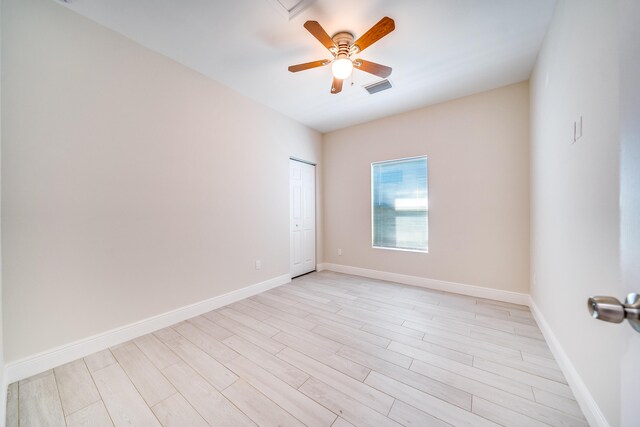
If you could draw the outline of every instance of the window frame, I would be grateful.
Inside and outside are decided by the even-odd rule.
[[[371,162],[370,169],[370,198],[371,232],[371,245],[372,249],[377,249],[397,251],[403,252],[424,253],[424,254],[429,253],[429,240],[428,236],[429,224],[429,178],[428,155],[420,155],[418,156],[408,157]],[[426,228],[427,232],[427,241],[425,250],[416,249],[398,248],[383,246],[376,246],[374,240],[374,230],[375,226],[374,217],[374,166],[376,165],[388,163],[415,160],[418,159],[424,159],[426,164],[426,170],[427,180],[426,184],[427,202]]]

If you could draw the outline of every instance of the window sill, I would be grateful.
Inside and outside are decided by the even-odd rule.
[[[428,249],[424,250],[412,249],[396,248],[388,247],[376,246],[372,245],[372,249],[377,249],[388,250],[405,252],[424,253],[429,253]]]

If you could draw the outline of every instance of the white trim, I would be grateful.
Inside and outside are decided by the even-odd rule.
[[[536,304],[533,298],[529,297],[529,306],[534,317],[543,335],[563,373],[578,403],[590,426],[596,427],[611,427],[595,400],[572,363],[553,331]]]
[[[406,252],[423,253],[429,253],[428,250],[409,249],[401,248],[390,247],[378,246],[372,245],[372,249],[376,249],[389,250]]]
[[[406,157],[400,158],[371,162],[371,165],[381,164],[385,163],[389,163],[405,161],[412,160],[420,159],[424,158],[425,160],[429,157],[426,155],[419,155],[417,156]]]
[[[9,384],[6,378],[5,372],[3,371],[1,376],[0,385],[2,388],[0,391],[0,426],[5,426],[6,422],[6,416],[7,418],[6,412],[8,396],[8,386]],[[4,367],[0,367],[1,370]]]
[[[299,158],[291,156],[290,155],[289,160],[291,160],[296,161],[302,163],[307,164],[314,167],[317,167],[317,163]]]
[[[402,251],[420,253],[428,253],[428,230],[429,226],[428,203],[429,184],[428,171],[428,155],[420,155],[422,156],[417,156],[373,162],[371,163],[370,176],[370,206],[371,210],[370,214],[371,222],[371,245],[373,249],[380,249]],[[375,166],[387,163],[394,163],[410,161],[419,159],[424,159],[427,176],[425,185],[426,187],[426,191],[425,195],[427,203],[426,215],[425,219],[427,224],[425,231],[426,237],[426,242],[427,246],[425,250],[420,250],[404,248],[398,248],[378,246],[375,245],[375,222],[374,213],[375,207],[374,205],[375,201],[374,192],[375,194],[374,183],[374,166]]]
[[[375,279],[384,280],[415,286],[461,294],[477,297],[490,299],[522,305],[528,305],[530,299],[528,294],[490,288],[473,285],[451,282],[421,277],[349,266],[329,263],[318,264],[318,271],[325,270],[367,277]]]
[[[202,301],[95,335],[6,364],[3,381],[3,390],[6,390],[6,385],[91,354],[105,349],[207,312],[268,290],[290,282],[291,278],[290,273],[280,276]]]
[[[293,7],[289,8],[285,7],[280,1],[276,0],[270,0],[270,2],[281,15],[289,20],[293,19],[296,16],[305,10],[317,0],[299,0]]]

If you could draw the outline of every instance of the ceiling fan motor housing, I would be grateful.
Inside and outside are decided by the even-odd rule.
[[[349,58],[350,55],[354,53],[351,48],[353,44],[354,40],[354,34],[347,32],[340,32],[333,35],[332,39],[338,48],[337,52],[335,55],[335,59]]]

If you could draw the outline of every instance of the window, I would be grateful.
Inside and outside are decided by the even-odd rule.
[[[372,163],[371,169],[372,179],[372,245],[376,248],[394,249],[411,251],[428,252],[428,190],[427,157],[415,157],[411,158]]]

